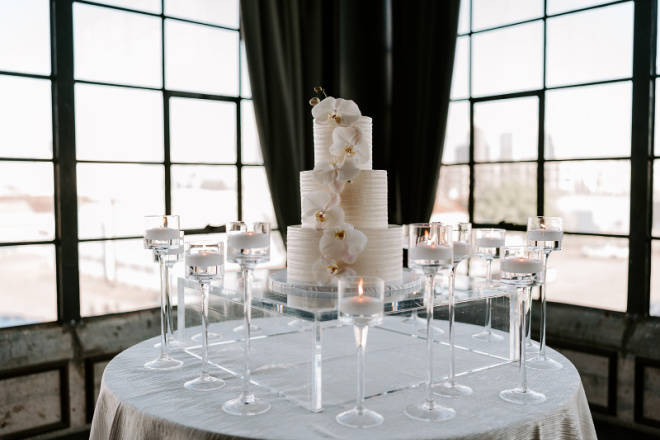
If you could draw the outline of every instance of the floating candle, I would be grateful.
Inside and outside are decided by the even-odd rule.
[[[264,233],[250,232],[241,232],[237,233],[228,233],[228,247],[236,249],[240,249],[263,248],[269,246],[269,235]]]
[[[468,243],[460,241],[455,241],[453,244],[453,260],[461,260],[469,257],[469,250],[470,248]]]
[[[421,244],[409,249],[409,258],[412,260],[445,260],[452,259],[452,250],[449,246],[441,245],[431,245]]]
[[[537,273],[543,271],[543,263],[541,260],[528,258],[507,258],[501,261],[501,270],[505,272],[518,273]]]
[[[476,240],[477,247],[486,248],[497,248],[505,246],[505,240],[500,238],[481,237]]]
[[[200,252],[192,254],[186,254],[185,259],[186,266],[199,267],[218,266],[223,265],[223,254],[212,252]]]
[[[383,312],[383,302],[377,298],[361,295],[341,299],[339,306],[340,313],[356,316],[369,316],[381,313]]]
[[[170,228],[164,228],[160,227],[156,228],[148,229],[145,231],[144,238],[148,240],[167,241],[172,240],[179,239],[180,235],[180,231],[178,229]]]
[[[562,241],[563,237],[563,231],[542,229],[535,229],[527,232],[527,239],[531,241]]]

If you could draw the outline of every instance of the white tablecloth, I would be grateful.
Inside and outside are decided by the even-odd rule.
[[[239,395],[242,380],[214,367],[210,372],[228,382],[224,388],[206,392],[197,392],[184,389],[182,383],[200,374],[200,360],[182,351],[173,355],[185,362],[182,368],[168,371],[151,371],[143,367],[145,362],[156,357],[155,338],[143,342],[123,352],[110,362],[104,373],[91,430],[91,439],[287,439],[477,439],[596,439],[595,430],[578,372],[568,360],[552,349],[548,349],[549,356],[563,364],[565,368],[555,371],[528,370],[529,387],[547,395],[547,401],[541,405],[523,406],[505,402],[499,398],[499,390],[515,387],[518,379],[518,363],[511,363],[460,377],[460,382],[472,387],[475,391],[471,396],[453,399],[436,397],[438,403],[456,409],[456,418],[444,422],[428,423],[411,420],[402,412],[409,403],[424,401],[425,387],[421,386],[367,399],[366,406],[382,414],[386,420],[379,427],[365,429],[353,429],[339,425],[334,419],[338,413],[353,406],[353,403],[327,405],[322,413],[313,413],[274,393],[255,386],[255,394],[273,404],[269,413],[251,417],[235,417],[222,412],[221,405],[226,401]],[[229,332],[238,322],[220,323]],[[333,382],[326,379],[322,387],[331,387]],[[438,379],[446,372],[438,370],[435,375]],[[351,361],[347,368],[354,369],[356,364]],[[370,344],[378,341],[370,340],[367,346],[367,359]],[[461,351],[457,351],[457,362],[460,362]],[[379,338],[375,331],[369,338]]]

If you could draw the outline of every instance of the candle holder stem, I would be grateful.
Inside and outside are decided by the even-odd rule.
[[[500,335],[493,333],[492,328],[492,308],[491,297],[487,295],[486,302],[486,315],[484,329],[483,331],[472,336],[473,339],[484,342],[491,342],[500,341],[504,338]],[[493,258],[487,258],[487,269],[485,289],[486,290],[492,285],[492,262]]]
[[[365,354],[368,331],[368,326],[354,325],[354,330],[357,352],[357,387],[356,410],[360,415],[364,414],[365,379]]]
[[[528,391],[527,385],[526,368],[526,352],[524,346],[524,334],[526,326],[526,319],[527,315],[526,307],[530,298],[528,298],[530,288],[518,288],[518,297],[520,326],[519,331],[519,387],[518,392],[525,393]]]

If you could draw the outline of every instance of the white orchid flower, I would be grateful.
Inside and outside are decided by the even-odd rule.
[[[319,284],[329,284],[331,283],[336,284],[341,276],[355,276],[356,272],[352,269],[347,267],[340,267],[335,261],[324,256],[323,256],[315,262],[312,267],[312,270],[315,281]]]
[[[340,193],[343,189],[346,181],[353,179],[362,171],[358,168],[356,159],[352,158],[347,158],[339,162],[330,161],[322,162],[316,165],[313,171],[314,179],[320,184],[327,184],[333,192]]]
[[[338,206],[340,200],[338,194],[321,191],[315,191],[304,196],[302,203],[302,226],[314,226],[317,231],[329,227],[334,227],[344,222],[344,210]]]
[[[364,165],[369,159],[369,155],[368,146],[363,137],[360,129],[356,127],[339,127],[334,130],[332,135],[333,139],[333,144],[330,146],[329,151],[333,156],[344,158],[353,158],[357,159],[357,165]]]
[[[336,260],[340,260],[348,264],[354,263],[357,259],[357,257],[365,248],[367,241],[366,235],[360,231],[354,229],[352,224],[345,223],[332,228],[326,229],[321,238],[319,245],[320,252],[327,257]]]
[[[312,108],[312,113],[316,122],[320,124],[327,124],[344,127],[349,127],[359,120],[361,113],[357,105],[354,101],[331,97],[327,97]]]

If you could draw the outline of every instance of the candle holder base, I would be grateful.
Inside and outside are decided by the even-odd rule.
[[[556,361],[545,356],[538,354],[536,356],[526,361],[526,367],[537,370],[558,370],[563,368],[563,365]]]
[[[546,395],[528,389],[524,391],[520,388],[513,388],[515,389],[505,390],[500,392],[500,397],[504,400],[512,403],[526,405],[538,404],[543,403],[546,399]]]
[[[479,333],[472,335],[472,339],[483,342],[495,342],[503,340],[503,336],[496,334],[491,331],[484,331]]]
[[[368,428],[377,426],[383,423],[385,417],[371,410],[362,408],[361,412],[358,408],[353,408],[353,409],[343,412],[336,416],[336,421],[340,424],[348,427],[357,428]]]
[[[208,375],[203,375],[195,379],[189,381],[184,384],[184,388],[197,391],[208,391],[217,389],[221,388],[225,385],[225,381],[221,379],[216,378],[207,374]]]
[[[434,385],[434,394],[439,396],[452,398],[455,397],[462,397],[471,395],[473,392],[472,388],[467,386],[449,382],[450,381],[445,381],[441,383]]]
[[[158,358],[145,364],[144,367],[149,369],[160,370],[169,370],[181,367],[184,363],[182,361],[171,358],[168,354],[161,354]]]
[[[226,402],[222,407],[223,411],[229,414],[239,416],[245,416],[258,415],[267,412],[271,407],[270,403],[262,401],[263,400],[257,398],[252,395],[248,396],[242,394],[237,398]]]
[[[432,422],[448,420],[454,418],[456,414],[455,410],[438,405],[434,403],[430,405],[427,401],[421,404],[410,404],[405,410],[406,415],[416,420]]]

